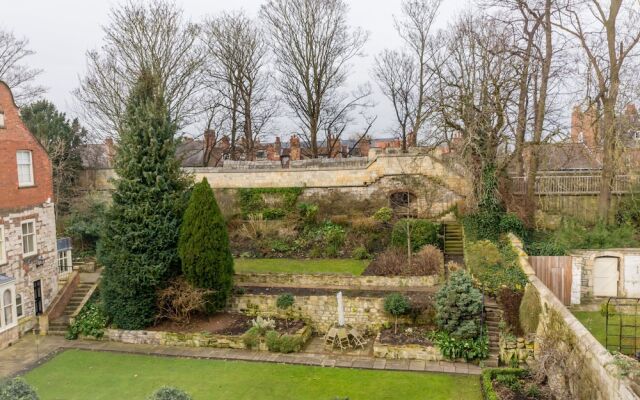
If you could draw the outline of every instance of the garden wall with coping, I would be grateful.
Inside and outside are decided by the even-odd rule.
[[[263,274],[261,273],[243,273],[241,274],[236,274],[234,281],[236,285],[245,286],[257,285],[260,286],[280,286],[314,288],[331,286],[344,287],[351,289],[361,289],[381,287],[396,287],[400,288],[407,287],[435,287],[439,282],[439,275],[425,276],[401,277],[367,276],[358,276],[334,274],[296,274],[274,273]]]
[[[378,334],[373,345],[373,349],[374,357],[378,358],[393,359],[406,359],[413,360],[436,361],[440,361],[445,359],[437,346],[426,346],[415,344],[386,344],[380,342],[380,334]]]
[[[158,331],[136,330],[105,329],[103,339],[117,342],[133,344],[144,344],[174,346],[187,347],[203,347],[222,348],[245,349],[246,347],[241,335],[222,335],[205,332],[191,333],[185,333]],[[305,326],[297,331],[293,336],[299,336],[304,344],[311,338],[312,330],[309,326]],[[266,343],[261,342],[257,349],[263,351],[267,351]]]
[[[555,394],[562,398],[567,397],[579,399],[610,400],[629,400],[638,398],[632,387],[632,383],[615,363],[615,359],[567,309],[536,275],[528,260],[528,255],[524,252],[522,243],[516,236],[509,234],[510,241],[518,253],[520,266],[528,277],[529,283],[526,288],[539,300],[539,312],[534,353],[536,362],[544,368],[549,380],[549,386]]]
[[[384,298],[359,296],[350,297],[344,294],[343,298],[345,319],[346,324],[353,326],[362,331],[377,331],[384,325],[392,322],[393,318],[384,311]],[[311,295],[307,296],[296,296],[291,314],[298,318],[305,320],[315,330],[322,333],[326,332],[333,324],[338,322],[337,299],[335,295]],[[252,316],[266,316],[286,318],[288,313],[279,309],[276,304],[278,296],[262,294],[246,294],[235,296],[230,300],[229,312],[237,312]],[[403,322],[409,320],[403,319],[398,319]]]

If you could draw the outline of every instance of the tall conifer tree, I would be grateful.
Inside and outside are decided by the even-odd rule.
[[[204,178],[202,182],[195,185],[186,210],[180,232],[179,245],[179,253],[182,263],[182,270],[187,281],[196,287],[214,290],[211,301],[207,308],[211,311],[224,307],[232,287],[234,270],[232,257],[226,225],[208,181]]]
[[[129,97],[115,158],[115,169],[118,175],[113,196],[113,202],[107,216],[99,253],[101,261],[105,267],[101,290],[105,310],[117,327],[125,329],[139,329],[149,325],[156,316],[156,291],[163,287],[169,278],[179,273],[179,261],[177,247],[181,217],[181,198],[186,188],[186,179],[182,176],[175,154],[174,136],[176,129],[170,121],[170,117],[156,78],[148,70],[141,74]]]

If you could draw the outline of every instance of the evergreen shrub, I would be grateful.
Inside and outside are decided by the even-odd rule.
[[[482,295],[480,291],[474,287],[471,277],[464,271],[457,271],[452,273],[449,279],[438,292],[436,296],[436,321],[440,329],[449,334],[454,338],[465,339],[475,338],[480,334],[481,328],[479,319],[482,309]]]

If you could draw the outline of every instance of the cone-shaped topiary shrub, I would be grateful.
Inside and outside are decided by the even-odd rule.
[[[215,198],[213,191],[205,178],[193,188],[180,231],[178,250],[182,265],[182,270],[187,281],[196,287],[213,290],[206,309],[212,312],[225,306],[228,297],[232,288],[234,271],[233,262],[226,225]]]

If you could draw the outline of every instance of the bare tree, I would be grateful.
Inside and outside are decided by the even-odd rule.
[[[285,102],[300,122],[304,131],[308,133],[313,158],[318,157],[318,138],[323,122],[323,113],[326,108],[337,95],[346,82],[349,68],[349,61],[360,54],[368,35],[360,29],[351,29],[347,23],[347,3],[342,0],[271,0],[261,8],[261,16],[271,34],[271,43],[275,58],[275,65],[278,72],[278,85]]]
[[[181,9],[169,0],[153,0],[148,4],[130,0],[125,3],[112,9],[110,13],[110,23],[103,28],[105,36],[101,49],[89,51],[87,55],[87,74],[80,82],[80,87],[74,92],[86,116],[87,123],[96,131],[104,135],[112,135],[118,132],[129,93],[142,69],[150,69],[160,80],[172,120],[179,128],[188,125],[201,110],[198,99],[202,87],[200,76],[204,56],[197,42],[199,27],[185,20]]]
[[[435,19],[442,0],[405,0],[402,4],[402,17],[395,20],[396,29],[410,50],[417,68],[415,104],[411,129],[413,134],[413,141],[412,145],[416,145],[417,137],[429,115],[426,98],[428,89],[432,80],[433,72],[428,66],[429,58],[429,50],[432,26]]]
[[[406,152],[408,135],[413,131],[413,126],[417,109],[418,98],[418,69],[414,60],[408,53],[396,50],[385,50],[376,57],[373,74],[381,91],[392,102],[402,144],[402,150]]]
[[[207,63],[208,78],[227,99],[230,121],[230,133],[232,145],[232,159],[235,155],[237,131],[242,127],[242,144],[247,159],[254,159],[254,145],[263,128],[272,118],[276,109],[273,97],[269,95],[269,78],[266,70],[267,54],[268,50],[264,35],[256,22],[249,18],[242,12],[224,13],[205,22],[204,39],[209,56]]]
[[[618,119],[619,102],[623,83],[621,78],[630,61],[636,54],[636,46],[640,40],[640,5],[637,0],[624,1],[620,0],[564,0],[557,3],[559,17],[555,24],[578,43],[587,59],[592,77],[595,83],[595,92],[592,100],[601,110],[601,141],[603,148],[603,164],[599,197],[598,215],[601,221],[608,222],[610,217],[612,187],[615,177],[617,161],[620,155],[620,126]]]
[[[31,68],[26,59],[35,53],[29,47],[29,39],[16,37],[12,32],[6,31],[0,29],[0,80],[5,82],[12,90],[15,102],[19,105],[24,105],[34,101],[45,92],[45,88],[34,83],[35,79],[41,74],[42,70]]]
[[[446,33],[441,33],[437,41],[444,44],[433,56],[433,68],[436,78],[430,97],[434,123],[447,137],[458,136],[461,142],[459,150],[471,175],[476,202],[486,197],[484,183],[486,179],[495,179],[495,174],[505,169],[509,160],[499,156],[501,147],[509,140],[514,114],[515,97],[518,87],[518,64],[513,62],[509,51],[514,37],[486,15],[475,16],[463,15]]]

